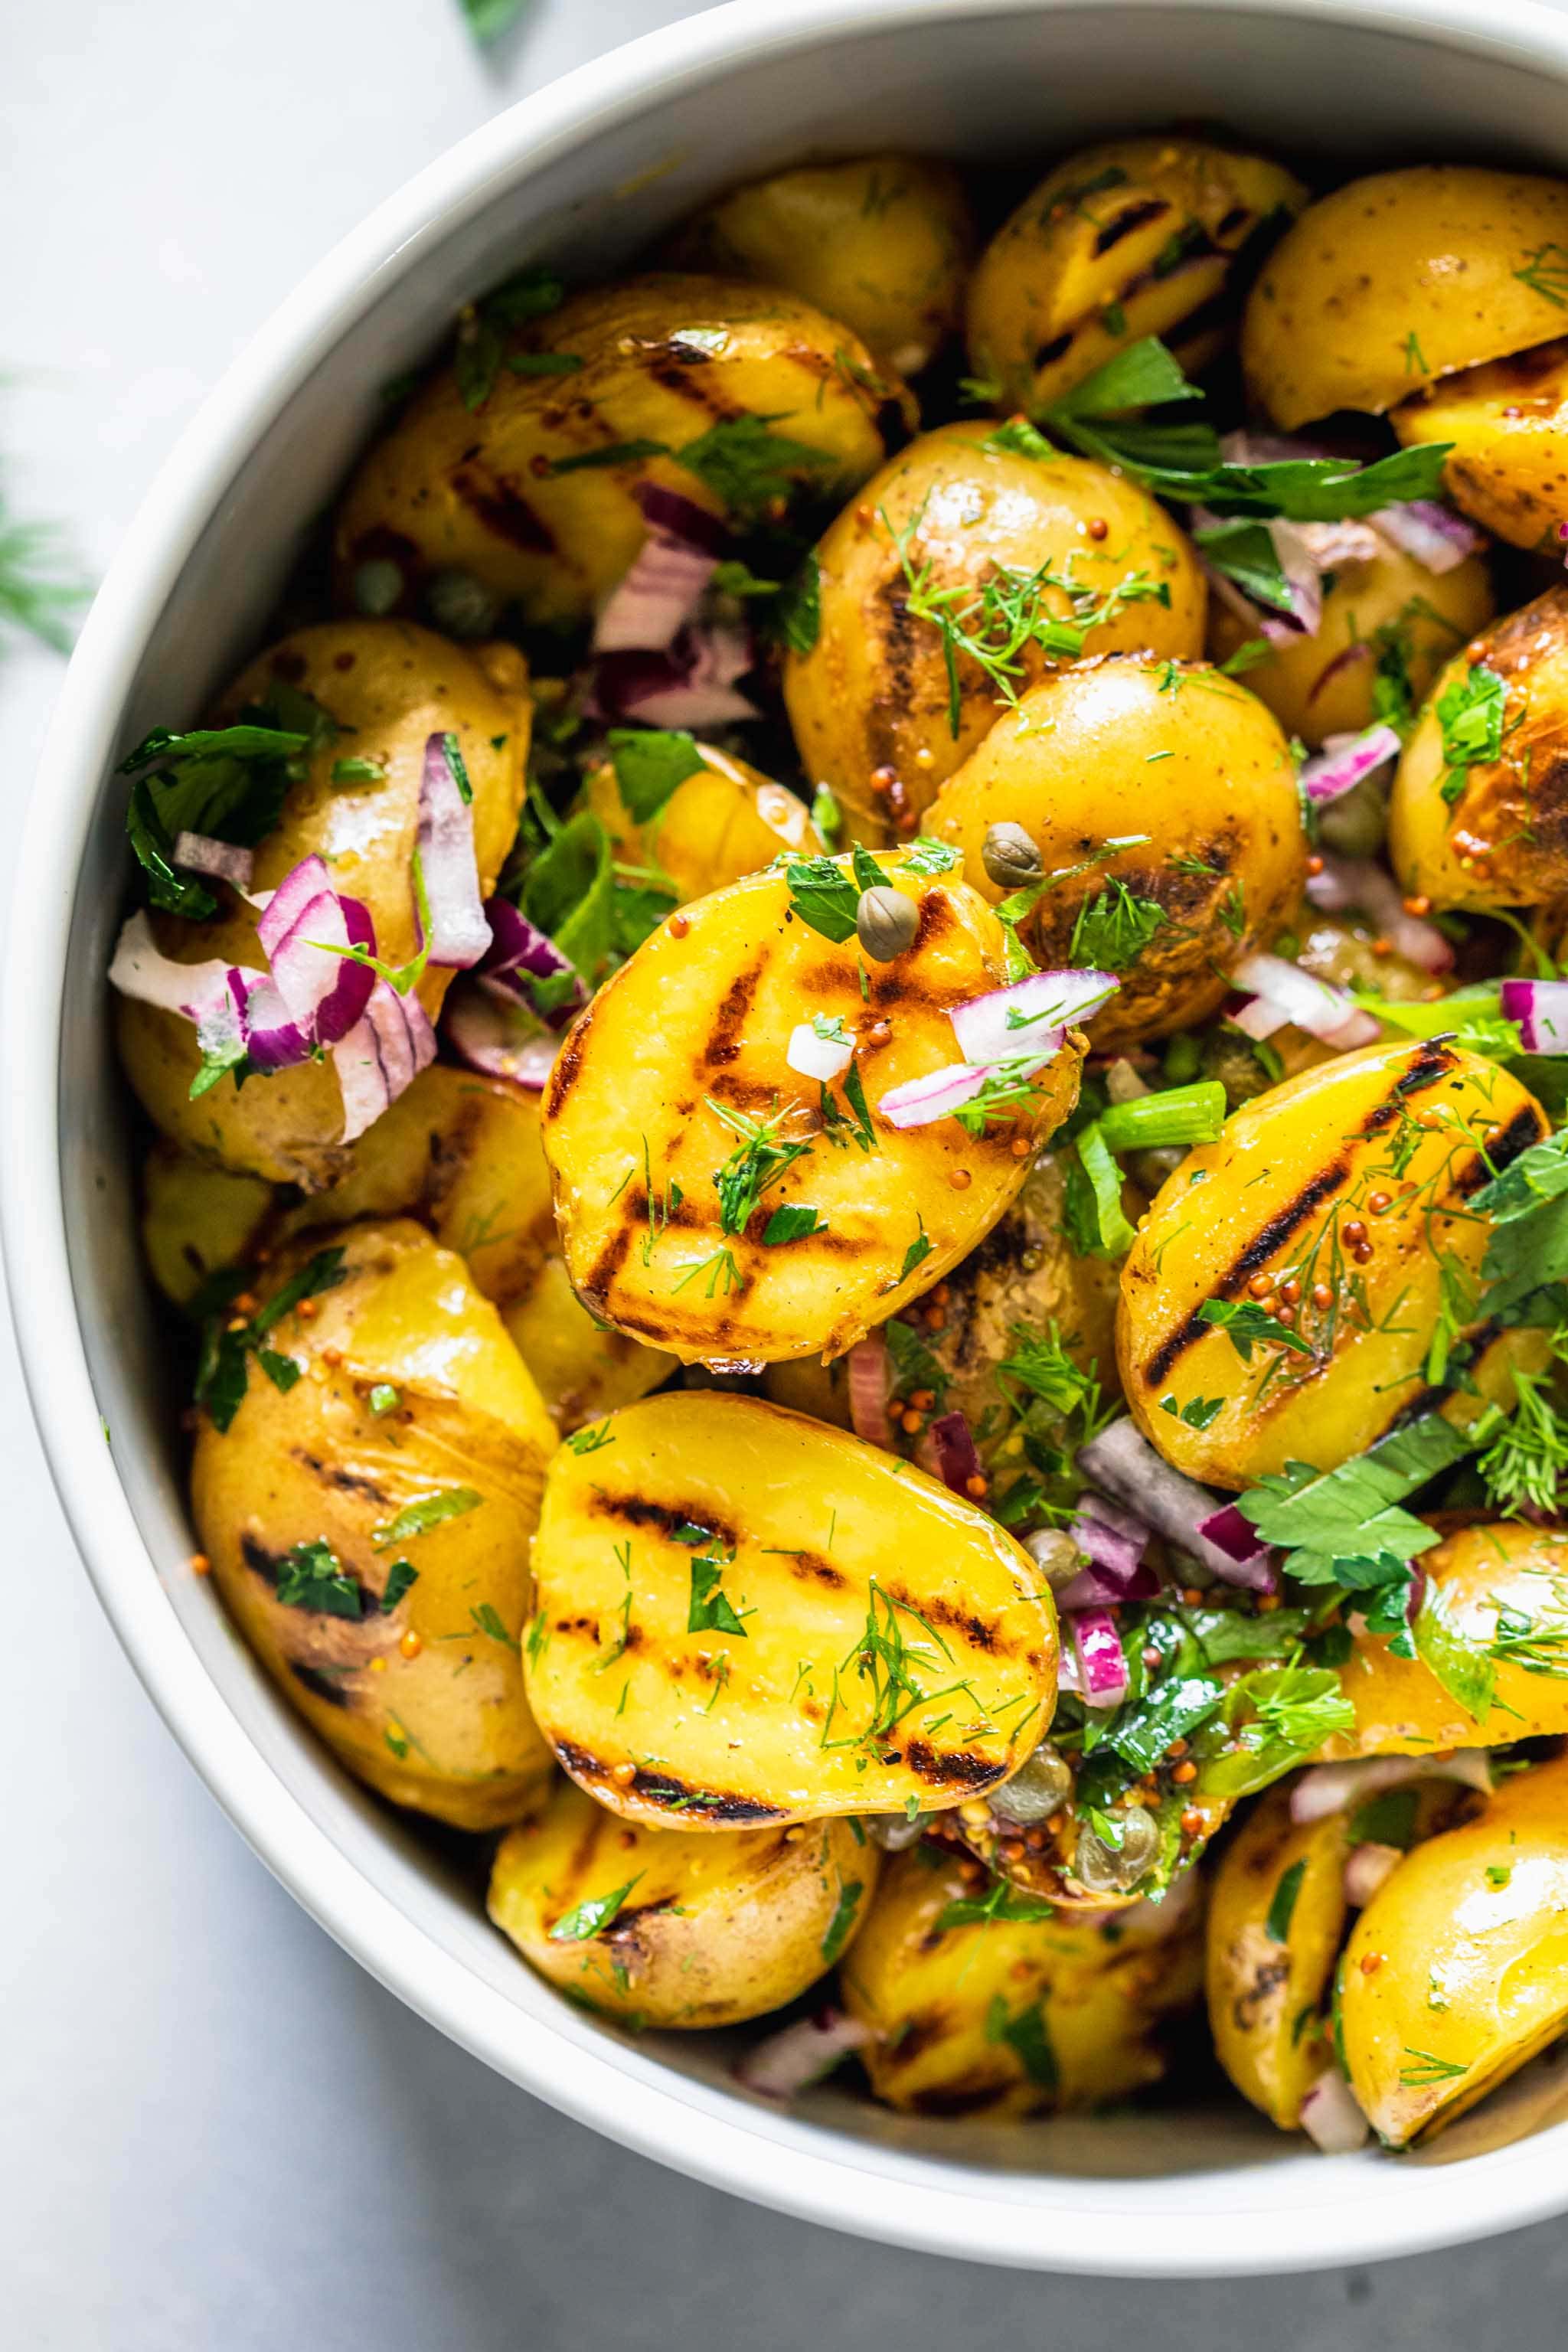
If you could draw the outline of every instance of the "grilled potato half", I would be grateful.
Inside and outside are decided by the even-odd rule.
[[[1307,203],[1307,189],[1277,163],[1196,139],[1159,134],[1100,143],[1067,158],[1030,192],[984,251],[971,283],[966,331],[973,373],[993,384],[997,405],[1039,413],[1132,342],[1154,334],[1169,341],[1188,370],[1203,369],[1216,356],[1237,315],[1226,288],[1238,256],[1267,226],[1285,225]]]
[[[1568,895],[1568,588],[1554,588],[1477,636],[1443,672],[1399,762],[1389,807],[1389,855],[1405,892],[1426,896],[1436,907],[1481,908],[1541,905]]]
[[[601,2012],[648,2028],[700,2029],[734,2024],[789,2003],[819,1978],[859,1932],[877,1885],[881,1854],[851,1820],[829,1820],[795,1826],[703,1833],[627,1823],[568,1782],[558,1783],[541,1810],[501,1840],[488,1894],[489,1916],[539,1973]]]
[[[860,2053],[876,2096],[894,2108],[931,2116],[1005,2117],[1089,2109],[1125,2096],[1160,2079],[1166,2068],[1160,2038],[1164,2021],[1194,2004],[1202,1983],[1201,1909],[1144,1906],[1136,1920],[1124,1916],[1111,1929],[1059,1919],[1037,1904],[1028,1917],[974,1917],[984,1880],[976,1864],[930,1843],[890,1860],[858,1942],[841,1974],[845,2006],[875,2037]]]
[[[1363,1912],[1346,1948],[1337,2007],[1345,2063],[1357,2100],[1384,2143],[1394,2147],[1429,2139],[1521,2068],[1568,2026],[1568,1759],[1558,1759],[1505,1780],[1479,1819],[1429,1840],[1405,1857]]]
[[[586,782],[587,803],[610,835],[617,858],[627,866],[656,868],[668,877],[682,903],[706,895],[763,867],[781,854],[818,855],[825,845],[802,800],[742,761],[710,746],[697,745],[702,766],[679,784],[654,818],[639,823],[626,807],[612,763],[595,770]]]
[[[302,754],[303,774],[289,787],[279,824],[256,850],[254,891],[270,891],[307,855],[324,857],[336,887],[369,907],[381,959],[398,966],[415,955],[417,920],[411,869],[426,740],[436,730],[457,734],[472,786],[475,847],[481,896],[491,890],[517,829],[531,723],[525,662],[510,645],[465,648],[402,621],[342,621],[296,631],[248,666],[220,699],[215,725],[231,724],[244,707],[263,705],[276,677],[310,696],[343,732]],[[155,1125],[186,1151],[237,1172],[320,1191],[349,1168],[341,1091],[331,1059],[314,1060],[239,1085],[228,1075],[192,1101],[189,1087],[203,1066],[194,1024],[179,1015],[123,996],[116,1003],[120,1055],[132,1088]],[[216,959],[263,971],[268,961],[256,941],[257,909],[220,883],[218,918],[200,923],[154,912],[151,922],[161,951],[182,963]],[[334,782],[344,738],[379,773],[370,782]],[[428,966],[416,986],[421,1003],[434,1020],[452,974]]]
[[[369,594],[395,600],[377,608],[427,612],[456,580],[499,610],[513,604],[531,625],[578,624],[593,616],[637,559],[648,531],[638,493],[649,486],[673,492],[707,514],[742,522],[769,499],[736,495],[758,467],[732,463],[707,436],[752,425],[773,436],[766,477],[815,501],[848,494],[916,422],[913,403],[900,384],[881,383],[869,353],[847,327],[784,291],[739,280],[673,274],[644,277],[574,294],[553,314],[508,330],[489,394],[470,405],[453,366],[441,369],[365,457],[339,509],[334,534],[339,603],[351,609]],[[538,373],[536,362],[580,362],[566,373]]]
[[[1443,377],[1542,343],[1562,331],[1562,301],[1552,263],[1568,246],[1568,181],[1467,165],[1419,165],[1351,181],[1310,206],[1274,249],[1249,298],[1243,324],[1242,358],[1250,388],[1278,425],[1289,431],[1343,407],[1384,413]]]
[[[526,1644],[529,1696],[539,1723],[572,1778],[626,1818],[706,1830],[783,1824],[847,1813],[949,1807],[1008,1778],[1036,1744],[1055,1704],[1055,1612],[1028,1557],[994,1521],[910,1465],[846,1433],[761,1401],[709,1391],[668,1392],[623,1409],[556,1457],[533,1549],[536,1608]]]
[[[266,1331],[274,1376],[252,1356],[243,1398],[226,1430],[201,1416],[192,1470],[192,1505],[200,1540],[226,1607],[269,1674],[345,1766],[383,1795],[468,1830],[514,1821],[538,1797],[552,1761],[524,1699],[519,1645],[528,1592],[527,1556],[555,1433],[523,1361],[458,1258],[414,1224],[395,1220],[311,1239],[336,1255],[336,1276]],[[268,1301],[303,1269],[313,1250],[303,1243],[268,1266]]]
[[[1237,1489],[1296,1459],[1326,1470],[1363,1451],[1422,1396],[1435,1328],[1446,1302],[1455,1333],[1485,1342],[1470,1370],[1479,1394],[1512,1405],[1511,1364],[1537,1370],[1546,1360],[1545,1334],[1522,1329],[1485,1333],[1464,1304],[1477,1289],[1490,1226],[1465,1205],[1479,1188],[1548,1132],[1549,1121],[1531,1096],[1496,1065],[1437,1041],[1369,1047],[1303,1072],[1235,1112],[1215,1143],[1196,1147],[1158,1193],[1122,1268],[1117,1353],[1126,1401],[1152,1444],[1197,1480]],[[1222,1403],[1201,1430],[1178,1416],[1182,1407],[1194,1398]]]
[[[1128,656],[1086,662],[1039,681],[1001,719],[939,794],[929,821],[931,834],[963,850],[966,879],[983,897],[999,902],[1008,892],[989,878],[983,856],[986,835],[998,821],[1019,824],[1037,844],[1042,874],[1060,877],[1039,899],[1023,934],[1042,968],[1109,968],[1121,980],[1116,994],[1087,1026],[1094,1047],[1105,1052],[1205,1020],[1228,992],[1227,972],[1240,958],[1268,945],[1294,907],[1306,875],[1306,849],[1290,748],[1277,720],[1255,695],[1208,667]]]
[[[1003,444],[984,422],[957,422],[916,441],[874,478],[830,527],[816,548],[821,625],[810,651],[786,654],[783,689],[805,772],[834,786],[858,837],[874,843],[911,832],[940,785],[978,745],[1003,707],[996,682],[962,640],[994,646],[1008,633],[997,596],[1041,621],[1041,634],[1024,636],[1010,683],[1019,687],[1058,660],[1141,648],[1183,659],[1201,654],[1206,591],[1189,541],[1169,514],[1123,476],[1073,455],[1030,456]],[[1054,651],[1042,641],[1046,621],[1059,625]]]
[[[1390,420],[1403,445],[1442,443],[1452,449],[1443,468],[1445,487],[1457,504],[1483,527],[1512,544],[1562,559],[1559,524],[1568,514],[1568,340],[1561,338],[1449,377],[1394,410]]]
[[[570,1029],[545,1089],[543,1130],[567,1268],[581,1300],[603,1322],[689,1361],[758,1361],[842,1351],[944,1273],[994,1223],[1024,1182],[1029,1143],[1050,1134],[1076,1102],[1082,1041],[1076,1031],[1039,1076],[1033,1101],[973,1138],[952,1118],[900,1131],[879,1116],[878,1104],[894,1087],[957,1062],[950,1009],[997,985],[1004,974],[1005,933],[978,896],[952,876],[932,877],[929,859],[889,856],[881,868],[911,908],[912,944],[888,961],[872,961],[853,937],[837,945],[795,911],[788,871],[763,872],[696,903],[662,926],[606,983]],[[854,1038],[854,1059],[839,1079],[825,1086],[791,1067],[792,1038],[818,1020]],[[814,864],[818,890],[855,913],[857,888],[847,859]]]

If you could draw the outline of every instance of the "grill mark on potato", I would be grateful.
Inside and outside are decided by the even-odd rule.
[[[655,359],[647,364],[647,374],[665,390],[714,423],[736,421],[748,413],[744,404],[724,395],[716,383],[702,383],[689,372],[695,368],[711,368],[712,356],[691,345],[679,346],[679,338],[672,338],[666,347],[666,355]]]
[[[559,1116],[566,1097],[581,1073],[587,1036],[592,1019],[592,1006],[584,1010],[569,1030],[551,1070],[544,1115],[547,1119]]]
[[[799,1580],[813,1580],[831,1589],[841,1589],[848,1582],[845,1575],[824,1558],[810,1551],[803,1550],[791,1555],[790,1573]]]
[[[934,1626],[942,1626],[962,1633],[972,1645],[993,1655],[1011,1654],[1014,1646],[1000,1640],[996,1628],[976,1615],[935,1596],[920,1604],[909,1591],[889,1583],[884,1587],[890,1599],[912,1613],[916,1613]]]
[[[868,730],[877,764],[890,764],[897,747],[897,735],[910,710],[916,706],[915,667],[917,656],[915,625],[910,616],[901,572],[895,573],[873,609],[882,643],[878,670],[881,682],[874,709],[868,716]]]
[[[1139,228],[1163,217],[1173,209],[1169,199],[1151,196],[1129,206],[1100,227],[1094,241],[1092,251],[1097,257],[1102,256]]]
[[[1232,2003],[1232,2017],[1237,2029],[1244,2033],[1251,2031],[1258,2022],[1259,2012],[1281,1986],[1289,1982],[1291,1962],[1287,1953],[1260,1962],[1256,1967],[1247,1989],[1237,1995]]]
[[[525,551],[547,555],[556,553],[556,540],[538,513],[512,482],[498,476],[486,480],[461,467],[450,478],[453,495],[495,536]]]
[[[751,969],[737,975],[720,1004],[712,1028],[696,1067],[700,1076],[705,1067],[721,1066],[737,1060],[740,1053],[739,1033],[754,999],[762,974],[769,960],[770,950],[763,948]]]
[[[621,1223],[608,1237],[595,1264],[581,1286],[581,1294],[584,1301],[598,1301],[600,1312],[605,1313],[611,1285],[628,1255],[634,1230],[629,1223]],[[622,1315],[616,1319],[626,1321]]]
[[[981,1791],[1005,1779],[1010,1766],[1005,1761],[994,1762],[968,1751],[938,1751],[923,1739],[914,1738],[907,1744],[903,1761],[920,1778],[939,1786],[959,1786]]]
[[[328,1486],[340,1491],[360,1496],[378,1504],[385,1504],[390,1500],[384,1490],[373,1479],[326,1461],[300,1447],[292,1447],[290,1455]]]
[[[352,1696],[338,1679],[322,1672],[310,1664],[295,1660],[289,1660],[289,1671],[306,1691],[314,1696],[333,1706],[345,1711],[351,1709],[353,1703]]]
[[[1455,1177],[1451,1190],[1458,1198],[1468,1199],[1529,1150],[1546,1132],[1532,1104],[1522,1106],[1512,1117],[1499,1140],[1483,1153],[1478,1152]]]
[[[760,1825],[788,1820],[788,1810],[732,1793],[692,1788],[671,1774],[637,1769],[634,1779],[621,1793],[637,1795],[673,1812],[738,1826]],[[559,1760],[574,1779],[603,1781],[610,1778],[611,1767],[569,1740],[556,1738],[551,1741]],[[618,1790],[622,1784],[612,1782]]]
[[[1047,368],[1066,355],[1070,349],[1077,332],[1075,326],[1037,346],[1033,360],[1033,367],[1037,371]]]
[[[732,1524],[715,1517],[707,1504],[677,1505],[639,1494],[614,1494],[601,1487],[592,1490],[586,1503],[589,1511],[618,1518],[641,1528],[654,1528],[672,1538],[677,1528],[695,1526],[728,1549],[737,1549],[741,1533]]]

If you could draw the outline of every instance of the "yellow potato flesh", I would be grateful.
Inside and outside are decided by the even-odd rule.
[[[1347,1817],[1340,1811],[1307,1825],[1291,1822],[1289,1786],[1279,1786],[1260,1796],[1226,1846],[1211,1882],[1205,1962],[1208,2015],[1216,2054],[1234,2087],[1284,2130],[1297,2128],[1303,2096],[1331,2060],[1326,2002],[1348,1915],[1342,1879],[1347,1849]]]
[[[1495,610],[1489,570],[1481,556],[1470,556],[1445,573],[1436,574],[1368,530],[1378,550],[1365,560],[1336,562],[1324,584],[1322,617],[1317,630],[1274,646],[1245,670],[1246,686],[1275,714],[1284,730],[1317,750],[1330,735],[1362,731],[1378,719],[1376,690],[1383,680],[1407,681],[1411,706],[1420,706],[1442,667]],[[1224,664],[1256,631],[1216,596],[1210,604],[1208,646],[1214,660]]]
[[[959,717],[953,727],[942,628],[910,611],[911,577],[935,596],[958,592],[955,610],[971,635],[994,636],[980,609],[986,584],[1006,572],[1072,582],[1081,593],[1086,656],[1140,649],[1183,659],[1201,653],[1206,595],[1185,533],[1162,508],[1123,477],[1075,456],[1036,457],[985,446],[993,426],[960,422],[916,441],[871,481],[826,531],[817,549],[821,625],[811,652],[785,654],[784,693],[802,763],[810,780],[833,785],[857,837],[874,842],[911,828],[940,786],[977,746],[1003,707],[994,682],[968,653],[958,653]],[[1052,658],[1037,641],[1021,648],[1014,689],[1042,674]],[[1076,618],[1067,588],[1045,585],[1041,613],[1058,622]]]
[[[1189,369],[1206,365],[1223,341],[1222,299],[1235,256],[1270,215],[1295,215],[1307,201],[1307,190],[1278,163],[1197,141],[1153,136],[1104,142],[1070,156],[1032,190],[983,252],[971,284],[966,328],[972,372],[995,383],[997,403],[1039,413],[1132,342],[1154,334],[1173,343]]]
[[[674,264],[784,288],[854,330],[880,364],[903,376],[923,369],[957,324],[974,232],[962,178],[950,164],[926,158],[885,152],[844,162],[802,166],[736,189],[706,207],[675,235],[668,256]]]
[[[1562,559],[1558,526],[1568,514],[1568,341],[1559,339],[1448,378],[1394,411],[1390,420],[1403,445],[1452,444],[1444,469],[1445,487],[1457,504],[1487,529],[1513,544]]]
[[[343,1764],[384,1795],[463,1828],[486,1828],[517,1818],[549,1778],[550,1756],[523,1697],[519,1643],[528,1595],[527,1555],[554,1433],[528,1370],[458,1259],[409,1223],[362,1225],[312,1242],[343,1247],[346,1278],[278,1325],[268,1343],[304,1369],[284,1393],[252,1361],[245,1398],[226,1434],[202,1416],[193,1467],[193,1508],[201,1542],[226,1606],[268,1671]],[[358,1616],[280,1601],[277,1591],[292,1548],[323,1541],[361,1595]],[[464,1487],[479,1495],[479,1503],[422,1530],[390,1533],[402,1513]],[[395,1562],[405,1559],[417,1576],[390,1612],[379,1601]],[[310,1252],[307,1244],[269,1265],[268,1296]]]
[[[597,2011],[645,2027],[709,2029],[755,2018],[793,2000],[824,1974],[837,1952],[847,1948],[868,1911],[880,1862],[879,1850],[847,1821],[823,1821],[792,1832],[774,1829],[700,1833],[630,1823],[611,1814],[566,1781],[534,1817],[510,1831],[497,1852],[489,1894],[489,1915],[539,1972]],[[592,1921],[578,1910],[626,1888],[625,1898],[597,1934],[573,1933]]]
[[[679,785],[657,817],[639,825],[624,805],[612,765],[596,769],[587,780],[587,803],[609,832],[619,863],[654,869],[668,878],[681,903],[708,894],[764,866],[784,851],[811,856],[825,846],[800,797],[736,758],[701,744],[702,769]]]
[[[1555,588],[1478,635],[1443,672],[1399,762],[1389,806],[1388,854],[1404,891],[1427,897],[1436,908],[1480,908],[1537,906],[1568,894],[1568,589]],[[1449,694],[1486,690],[1481,670],[1504,681],[1499,758],[1452,768],[1439,707]],[[1458,786],[1457,799],[1445,801],[1442,786],[1451,774]]]
[[[1123,656],[1062,671],[1031,688],[944,785],[928,821],[931,832],[963,850],[966,880],[993,902],[1007,895],[986,876],[983,854],[987,831],[1000,821],[1021,824],[1037,845],[1044,874],[1061,877],[1039,900],[1022,935],[1045,969],[1099,964],[1109,952],[1121,985],[1087,1027],[1093,1046],[1104,1052],[1199,1021],[1216,1010],[1228,990],[1227,971],[1241,958],[1269,945],[1298,898],[1307,856],[1290,749],[1277,721],[1255,696],[1210,669]],[[1162,909],[1162,921],[1135,954],[1117,954],[1079,929],[1084,908],[1110,909],[1120,890]],[[1135,845],[1106,856],[1111,840]]]
[[[949,1807],[1006,1779],[1036,1745],[1055,1701],[1055,1613],[1026,1554],[987,1517],[895,1457],[826,1426],[756,1400],[689,1391],[651,1397],[596,1424],[592,1450],[562,1449],[552,1471],[533,1553],[537,1610],[528,1643],[528,1693],[537,1719],[572,1778],[626,1817],[706,1830],[805,1821],[842,1813]],[[715,1591],[742,1629],[725,1631]]]
[[[1558,1759],[1506,1780],[1479,1819],[1421,1845],[1403,1861],[1363,1912],[1345,1950],[1340,2000],[1341,2032],[1351,2083],[1361,2105],[1384,2143],[1399,2147],[1433,2136],[1525,2063],[1568,2024],[1568,1760]]]
[[[459,570],[537,625],[581,622],[593,614],[631,567],[647,535],[637,488],[658,484],[715,516],[725,511],[719,493],[669,455],[631,455],[606,464],[576,462],[649,440],[673,452],[745,415],[766,419],[773,435],[820,452],[822,461],[784,464],[791,484],[818,498],[849,490],[884,460],[881,407],[909,400],[900,387],[879,384],[869,353],[847,328],[778,289],[699,276],[646,277],[576,294],[553,314],[510,335],[508,356],[553,352],[583,361],[570,375],[519,375],[503,362],[483,406],[468,409],[449,367],[433,380],[364,459],[343,500],[334,530],[340,602],[351,602],[360,564],[395,563],[407,601],[416,604],[433,573]]]
[[[303,780],[289,788],[279,826],[257,849],[253,892],[271,891],[302,857],[324,857],[335,887],[369,907],[381,960],[397,967],[415,955],[417,920],[411,867],[426,740],[435,731],[456,733],[472,785],[475,847],[481,896],[489,895],[512,841],[521,802],[531,719],[525,664],[510,646],[468,650],[404,622],[336,622],[294,633],[243,671],[220,703],[216,723],[229,723],[243,705],[264,703],[270,679],[279,676],[314,698],[348,732],[314,751]],[[226,1076],[192,1102],[188,1090],[201,1066],[195,1025],[179,1015],[122,997],[117,1006],[121,1055],[132,1088],[156,1124],[185,1150],[238,1172],[320,1191],[349,1168],[341,1091],[331,1056],[237,1085]],[[153,926],[163,952],[184,963],[216,958],[265,971],[268,961],[256,940],[257,910],[221,885],[219,918],[205,924],[156,914]],[[331,780],[345,747],[384,771],[377,781],[343,783]],[[430,965],[416,985],[420,1002],[434,1019],[452,974]]]
[[[573,1024],[546,1088],[543,1129],[567,1268],[580,1298],[604,1322],[688,1360],[758,1360],[841,1352],[936,1279],[983,1234],[1020,1189],[1028,1163],[1013,1150],[1014,1135],[1045,1139],[1076,1100],[1079,1054],[1075,1034],[1040,1074],[1035,1105],[971,1138],[952,1118],[900,1131],[878,1116],[878,1103],[895,1087],[959,1061],[950,1009],[997,985],[1005,971],[1002,928],[974,893],[952,877],[921,877],[889,856],[884,869],[921,909],[914,945],[886,964],[868,960],[855,940],[836,945],[794,914],[785,877],[765,872],[696,903],[645,942]],[[793,1071],[786,1058],[794,1031],[816,1016],[837,1017],[853,1035],[876,1148],[857,1145],[839,1081],[830,1091],[837,1124],[824,1129],[820,1085]],[[746,1213],[743,1231],[726,1232],[716,1177],[748,1143],[734,1117],[808,1146]],[[764,1237],[779,1207],[812,1206],[820,1224],[802,1236],[769,1244]]]
[[[1344,407],[1383,413],[1436,379],[1537,344],[1561,330],[1563,257],[1568,251],[1568,182],[1468,165],[1421,165],[1371,175],[1337,189],[1307,209],[1266,263],[1249,299],[1243,323],[1242,358],[1250,388],[1277,424],[1289,431]]]
[[[1117,1350],[1126,1400],[1147,1436],[1176,1466],[1198,1480],[1237,1489],[1296,1459],[1326,1470],[1365,1449],[1423,1394],[1425,1365],[1440,1304],[1443,1259],[1474,1290],[1489,1229],[1465,1206],[1472,1192],[1547,1132],[1546,1116],[1515,1079],[1483,1059],[1435,1042],[1372,1046],[1303,1073],[1234,1113],[1216,1143],[1197,1147],[1158,1193],[1123,1266]],[[1256,1304],[1291,1279],[1301,1285],[1294,1328],[1310,1356],[1269,1339],[1254,1340],[1248,1364],[1227,1331],[1200,1316],[1208,1300]],[[1494,1371],[1504,1401],[1512,1402],[1506,1369],[1515,1344],[1524,1363],[1543,1361],[1542,1334],[1504,1332]],[[1163,1399],[1223,1401],[1201,1431],[1162,1407]],[[1327,1307],[1314,1303],[1319,1284],[1331,1293]]]
[[[192,1158],[160,1140],[149,1152],[143,1168],[142,1237],[150,1272],[165,1297],[182,1307],[195,1298],[208,1277],[242,1261],[260,1237],[272,1206],[273,1188],[258,1179],[234,1175]]]
[[[1089,2108],[1120,2099],[1159,2079],[1166,2068],[1159,2032],[1164,2020],[1192,2004],[1201,1986],[1201,1946],[1195,1920],[1163,1937],[1157,1928],[1105,1928],[1047,1917],[938,1926],[949,1906],[976,1899],[984,1885],[976,1867],[941,1847],[898,1854],[888,1865],[858,1944],[840,1974],[846,2007],[875,2037],[860,2053],[877,2097],[895,2108],[929,2116],[1007,2117]]]

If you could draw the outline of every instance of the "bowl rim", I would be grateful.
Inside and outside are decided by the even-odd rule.
[[[416,255],[570,150],[701,82],[730,63],[954,18],[1082,12],[1087,0],[731,0],[615,49],[503,111],[423,168],[321,258],[227,368],[157,473],[93,602],[48,730],[21,838],[5,976],[10,1015],[0,1035],[0,1232],[26,1387],[58,1496],[97,1594],[143,1685],[191,1761],[252,1849],[315,1919],[385,1986],[462,2046],[555,2107],[654,2160],[794,2216],[914,2249],[1001,2265],[1130,2277],[1197,2277],[1270,2273],[1410,2254],[1517,2227],[1568,2210],[1568,2169],[1543,2162],[1539,2140],[1387,2184],[1374,2200],[1251,2206],[1246,2171],[1205,2176],[1202,2197],[1151,2212],[1130,2182],[1064,2180],[1054,2208],[1027,2188],[1043,2178],[947,2166],[855,2143],[828,2129],[741,2105],[616,2042],[539,2026],[520,2038],[518,2008],[442,1947],[354,1865],[253,1744],[180,1626],[138,1529],[98,1415],[71,1280],[59,1171],[61,1005],[75,885],[103,772],[147,635],[231,478],[314,367]],[[1187,11],[1334,22],[1535,67],[1568,83],[1568,16],[1537,0],[1092,0],[1099,14]],[[1072,2224],[1067,2242],[1039,2242],[1053,2215]],[[15,1008],[42,1000],[43,1016],[23,1021]]]

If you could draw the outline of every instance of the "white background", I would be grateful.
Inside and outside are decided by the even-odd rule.
[[[0,2352],[601,2352],[601,2347],[1032,2347],[1110,2352],[1131,2337],[1177,2352],[1257,2344],[1317,2352],[1393,2347],[1559,2352],[1568,2286],[1568,2236],[1550,2226],[1472,2252],[1310,2281],[1168,2290],[1003,2275],[857,2245],[692,2187],[566,2123],[490,2075],[397,2006],[298,1911],[238,1841],[166,1736],[115,1647],[77,1563],[30,1428],[7,1325],[0,1332],[0,1727],[10,1787],[0,1900]],[[85,572],[100,573],[155,468],[208,384],[306,268],[385,193],[489,113],[595,53],[688,12],[679,0],[537,0],[527,26],[488,62],[472,49],[454,0],[8,0],[0,12],[0,446],[12,508],[66,522]],[[0,820],[21,809],[59,666],[20,646],[0,654]]]

